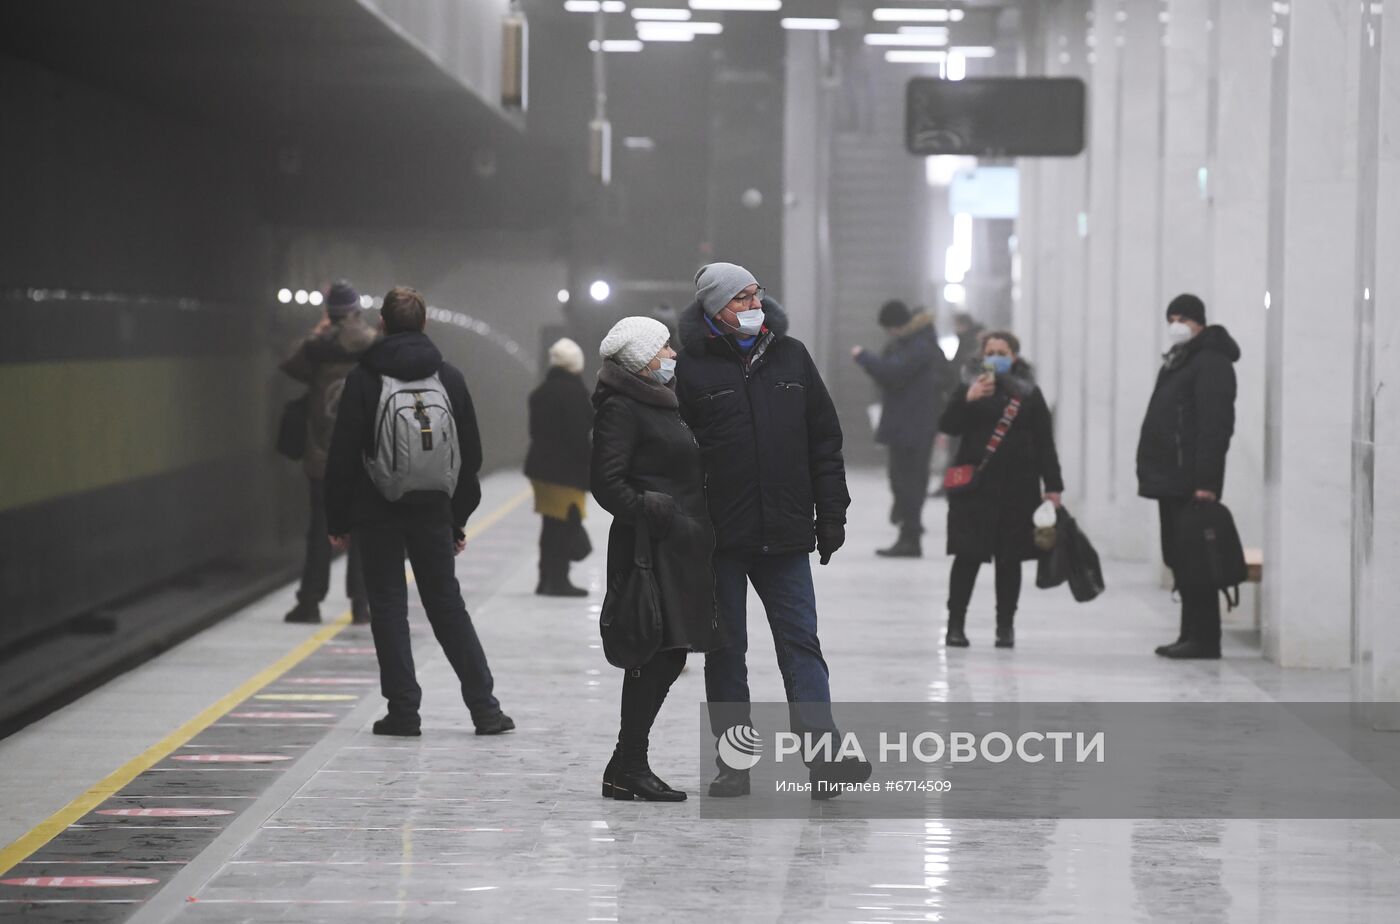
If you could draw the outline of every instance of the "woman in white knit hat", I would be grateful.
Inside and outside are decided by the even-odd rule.
[[[586,493],[589,487],[590,434],[594,415],[586,386],[580,377],[585,365],[582,349],[572,339],[561,338],[549,348],[550,367],[543,382],[528,396],[530,445],[523,468],[534,490],[535,509],[541,516],[539,578],[536,593],[544,596],[587,597],[588,590],[571,585],[568,574],[571,561],[581,560],[591,550],[582,522],[586,512]]]
[[[697,442],[679,416],[678,403],[671,385],[676,361],[665,325],[649,317],[628,317],[615,324],[599,346],[603,363],[593,397],[595,410],[591,470],[592,492],[602,507],[615,516],[609,535],[607,570],[609,588],[619,587],[634,566],[638,523],[645,521],[662,613],[660,648],[644,665],[625,671],[621,697],[621,724],[617,745],[604,773],[602,794],[620,800],[683,802],[687,795],[670,787],[653,773],[648,764],[648,734],[671,686],[684,666],[687,651],[705,652],[720,647],[711,560],[715,540],[705,501],[702,463]]]

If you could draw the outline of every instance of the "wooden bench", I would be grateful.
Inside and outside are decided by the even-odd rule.
[[[1263,550],[1258,548],[1247,548],[1243,550],[1248,573],[1247,582],[1255,584],[1262,583],[1263,559]]]

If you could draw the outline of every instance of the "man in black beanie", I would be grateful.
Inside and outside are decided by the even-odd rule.
[[[377,333],[362,320],[360,296],[348,282],[338,281],[326,291],[322,318],[280,366],[285,373],[307,386],[307,429],[303,468],[309,483],[310,515],[303,572],[295,607],[285,615],[285,621],[295,623],[320,623],[320,604],[328,592],[332,550],[328,539],[324,494],[324,479],[330,443],[345,378],[363,353],[375,340]],[[359,551],[352,545],[347,556],[346,591],[352,605],[352,617],[356,624],[368,624],[369,612]]]
[[[1158,500],[1164,563],[1174,568],[1177,529],[1183,511],[1193,502],[1217,503],[1223,492],[1226,457],[1233,433],[1235,416],[1236,380],[1233,365],[1241,356],[1239,347],[1222,325],[1207,325],[1205,305],[1196,295],[1180,294],[1171,301],[1166,310],[1170,348],[1166,354],[1143,422],[1137,454],[1137,471],[1140,496]],[[1178,579],[1181,601],[1180,636],[1175,643],[1157,647],[1156,654],[1173,659],[1220,658],[1221,620],[1218,590],[1202,590]]]
[[[921,557],[922,510],[928,494],[930,461],[947,384],[948,361],[939,344],[932,317],[923,311],[913,313],[902,301],[892,300],[882,304],[877,319],[889,339],[880,355],[857,346],[852,349],[852,357],[874,380],[882,391],[883,401],[876,441],[889,447],[888,472],[893,498],[891,521],[900,531],[892,547],[876,550],[883,557]]]

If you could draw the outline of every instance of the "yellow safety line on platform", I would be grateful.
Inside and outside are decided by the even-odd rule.
[[[100,804],[117,793],[139,775],[149,769],[249,698],[303,661],[350,624],[351,613],[346,611],[291,651],[204,710],[166,737],[123,765],[0,851],[0,875],[4,875]],[[519,506],[532,492],[527,488],[466,530],[468,539],[476,538]]]

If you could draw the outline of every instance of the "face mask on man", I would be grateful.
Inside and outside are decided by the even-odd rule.
[[[1013,364],[1012,357],[1003,355],[992,355],[985,357],[983,365],[987,370],[992,372],[997,375],[1005,375],[1010,372]]]
[[[651,376],[656,382],[662,385],[668,384],[674,376],[676,365],[676,359],[663,356],[660,360],[660,368],[656,369],[647,369]]]
[[[760,333],[765,320],[764,310],[760,309],[754,309],[734,313],[738,324],[738,332],[740,336],[747,337],[755,336]]]
[[[1188,341],[1194,336],[1191,327],[1184,322],[1180,321],[1175,321],[1168,324],[1168,338],[1170,343],[1174,346],[1182,344]]]

